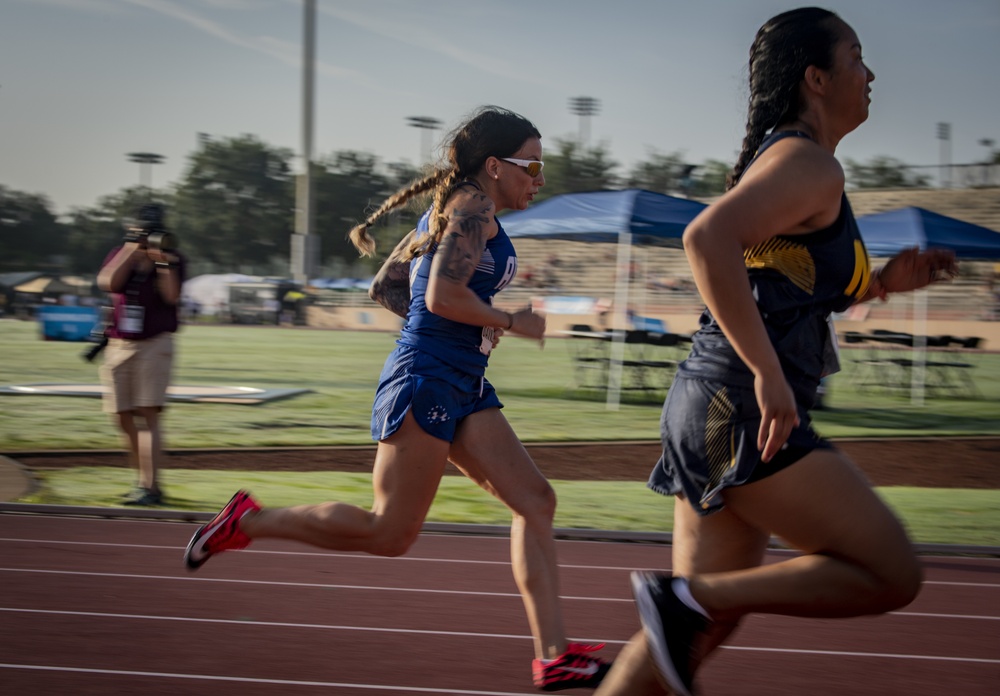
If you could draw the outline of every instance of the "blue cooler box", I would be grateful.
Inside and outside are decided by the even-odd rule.
[[[87,340],[94,326],[99,322],[100,308],[92,307],[66,306],[42,306],[37,309],[36,314],[39,321],[43,338],[47,340],[82,341]]]

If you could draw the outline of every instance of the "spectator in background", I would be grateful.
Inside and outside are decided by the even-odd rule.
[[[130,465],[137,470],[137,484],[122,502],[127,505],[148,506],[160,504],[164,498],[159,476],[163,454],[161,417],[166,401],[174,359],[174,335],[179,325],[180,290],[185,277],[185,259],[174,247],[172,236],[165,228],[163,207],[149,203],[140,209],[137,220],[128,228],[124,243],[110,252],[101,267],[97,281],[100,289],[110,294],[112,314],[104,335],[109,339],[99,374],[104,385],[103,410],[112,415],[123,437]]]

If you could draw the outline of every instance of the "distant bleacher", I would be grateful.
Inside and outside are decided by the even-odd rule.
[[[519,273],[513,284],[497,299],[505,306],[525,305],[532,297],[558,295],[587,296],[612,299],[615,293],[615,272],[618,250],[616,244],[518,238],[514,240],[519,260]],[[633,244],[631,251],[632,282],[629,302],[647,314],[697,312],[703,304],[695,288],[686,257],[681,249]],[[848,191],[848,197],[857,216],[909,206],[915,206],[1000,231],[1000,188],[973,189],[905,189]],[[996,264],[991,262],[962,262],[963,275],[955,281],[934,286],[928,294],[928,316],[975,320],[992,318],[995,301],[986,287],[985,278],[993,272]],[[873,317],[907,317],[912,307],[912,296],[891,296],[888,303],[872,303],[868,314]],[[886,259],[872,259],[875,265],[883,265]]]
[[[981,226],[1000,232],[1000,187],[986,188],[941,189],[919,188],[891,189],[871,189],[848,191],[847,195],[856,216],[871,214],[905,207],[914,206]]]

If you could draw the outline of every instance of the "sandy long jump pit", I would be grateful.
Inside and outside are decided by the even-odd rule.
[[[168,400],[175,402],[212,403],[256,405],[311,392],[309,389],[266,389],[244,386],[195,386],[171,385],[167,391]],[[0,395],[58,396],[75,396],[99,398],[105,393],[105,388],[100,384],[32,383],[16,385],[0,386]]]

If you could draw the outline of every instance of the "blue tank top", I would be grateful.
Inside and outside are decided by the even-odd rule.
[[[828,320],[832,313],[844,311],[867,291],[871,278],[870,262],[846,194],[842,194],[839,216],[829,227],[801,235],[779,235],[744,251],[744,259],[756,303],[789,382],[798,399],[810,405],[829,357],[829,341],[835,341]],[[753,384],[753,375],[732,346],[707,308],[700,318],[700,328],[693,337],[691,354],[678,370],[687,376],[715,378],[744,386]],[[809,137],[799,131],[783,131],[767,136],[748,168],[769,146],[786,137]]]
[[[406,321],[397,344],[403,346],[409,346],[428,353],[464,372],[480,376],[485,373],[494,332],[494,328],[464,324],[437,315],[427,310],[425,298],[432,261],[437,249],[436,245],[424,255],[413,259],[410,264],[410,292],[411,298]],[[509,284],[516,275],[517,259],[513,245],[497,219],[498,233],[487,242],[481,258],[468,284],[480,299],[492,305],[492,297]],[[419,236],[429,233],[430,209],[420,219],[416,228]]]

